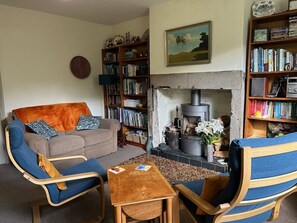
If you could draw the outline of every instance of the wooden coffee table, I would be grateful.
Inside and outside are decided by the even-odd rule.
[[[125,223],[127,216],[137,220],[142,221],[156,218],[157,217],[162,217],[163,210],[166,210],[166,223],[172,223],[172,204],[173,198],[176,194],[173,189],[160,172],[153,162],[149,162],[145,163],[152,166],[148,171],[134,170],[140,164],[134,164],[120,165],[127,170],[118,174],[115,174],[108,171],[108,182],[110,193],[111,202],[115,209],[115,223]]]

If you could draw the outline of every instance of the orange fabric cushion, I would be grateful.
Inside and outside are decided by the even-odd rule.
[[[42,119],[57,131],[67,131],[75,129],[78,121],[81,114],[86,116],[90,116],[91,114],[87,105],[85,102],[79,102],[77,103],[67,103],[47,105],[35,106],[31,107],[27,107],[15,109],[13,111],[17,118],[23,121],[25,124],[31,122]]]
[[[227,184],[229,180],[229,176],[212,176],[214,177],[205,178],[204,184],[200,196],[202,199],[207,201],[210,202],[217,196],[221,193]],[[206,213],[198,207],[196,213],[200,215],[205,215]]]
[[[38,164],[49,176],[53,178],[60,177],[62,176],[49,160],[42,154],[40,153],[38,153]],[[61,190],[66,190],[67,188],[67,187],[65,182],[59,182],[61,183],[57,183],[57,187]]]

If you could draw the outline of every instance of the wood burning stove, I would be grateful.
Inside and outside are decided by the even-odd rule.
[[[196,133],[195,129],[200,121],[209,121],[209,104],[201,104],[200,100],[201,96],[200,90],[194,89],[191,92],[191,104],[181,104],[182,121],[181,134],[181,150],[189,154],[201,156],[204,155],[200,138]]]

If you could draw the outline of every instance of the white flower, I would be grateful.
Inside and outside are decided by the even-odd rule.
[[[212,144],[216,142],[223,133],[224,131],[223,123],[221,120],[217,119],[213,119],[209,121],[203,121],[199,122],[197,128],[196,126],[195,130],[205,144]]]

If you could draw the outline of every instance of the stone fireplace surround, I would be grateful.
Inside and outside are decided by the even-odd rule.
[[[231,115],[230,138],[230,142],[234,139],[242,137],[244,113],[245,83],[245,73],[242,71],[238,71],[233,71],[205,72],[189,73],[167,74],[161,74],[151,75],[150,80],[152,87],[148,90],[149,128],[149,134],[153,139],[153,143],[154,147],[158,146],[162,142],[162,133],[164,126],[160,121],[163,108],[166,106],[158,101],[159,95],[164,88],[174,90],[185,89],[192,90],[190,89],[211,90],[226,90],[231,92]]]

